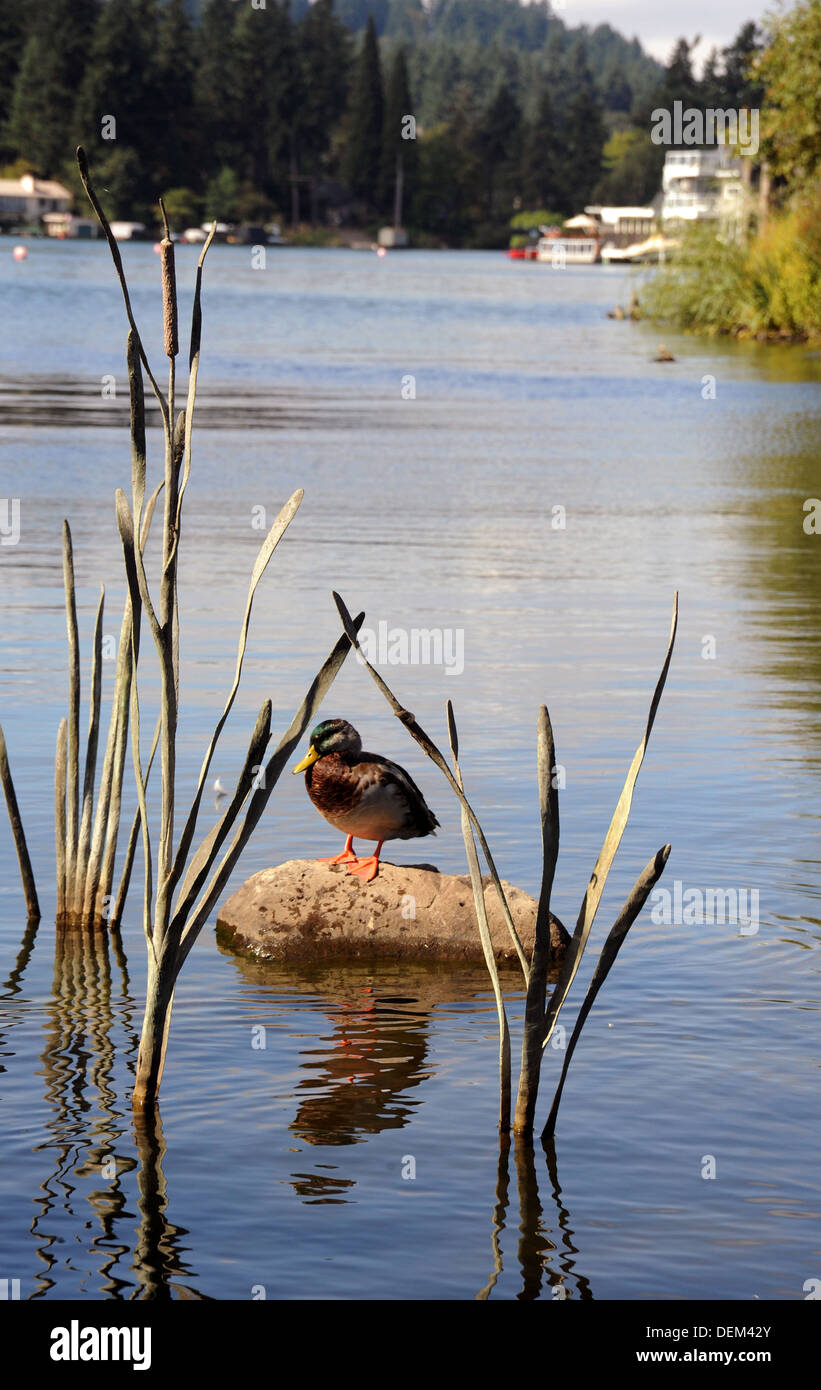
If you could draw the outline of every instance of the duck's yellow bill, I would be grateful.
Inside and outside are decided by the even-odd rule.
[[[317,761],[320,755],[312,744],[305,758],[296,766],[292,770],[295,775],[304,771],[316,761]]]

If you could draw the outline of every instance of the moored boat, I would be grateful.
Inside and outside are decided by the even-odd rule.
[[[556,266],[579,264],[589,265],[597,263],[600,258],[600,244],[598,238],[590,236],[565,236],[558,234],[549,234],[539,239],[537,253],[537,260]]]

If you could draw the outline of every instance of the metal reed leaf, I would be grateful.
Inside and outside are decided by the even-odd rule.
[[[189,479],[191,468],[192,437],[201,343],[202,317],[201,297],[203,268],[206,255],[212,243],[217,225],[215,221],[212,225],[203,247],[198,261],[192,315],[192,321],[189,360],[189,380],[184,427],[183,450],[183,469],[177,499],[177,544],[179,541],[182,503]]]
[[[64,716],[59,723],[55,764],[55,825],[57,892],[57,922],[64,921],[66,912],[66,869],[66,845],[67,841],[66,826],[67,729],[67,720]]]
[[[144,850],[144,901],[143,922],[146,939],[153,952],[153,924],[152,919],[153,879],[150,834],[147,815],[145,782],[142,771],[140,744],[140,719],[137,675],[139,658],[141,601],[140,588],[135,551],[139,554],[139,546],[135,547],[133,517],[125,495],[121,489],[117,489],[115,496],[117,522],[122,544],[124,560],[133,616],[131,630],[132,662],[132,678],[130,696],[130,735]]]
[[[637,880],[603,946],[584,1000],[581,1006],[567,1050],[559,1082],[542,1136],[543,1141],[549,1140],[554,1133],[559,1106],[571,1059],[582,1030],[597,995],[605,981],[630,928],[640,913],[652,889],[665,868],[672,847],[668,844],[662,847],[647,865]]]
[[[642,763],[668,673],[674,645],[678,616],[678,592],[674,596],[670,633],[665,658],[652,698],[644,734],[635,754],[586,891],[581,907],[575,931],[568,948],[558,980],[549,1003],[545,1019],[542,1043],[543,1047],[547,1045],[560,1010],[572,983],[588,939],[609,871],[621,840],[629,814],[635,785]]]
[[[271,701],[267,700],[261,708],[235,789],[220,819],[211,829],[198,848],[186,873],[174,910],[174,918],[183,922],[193,906],[207,876],[208,872],[237,817],[242,805],[252,788],[270,738],[272,708]]]
[[[240,855],[263,813],[275,785],[306,731],[312,724],[324,698],[351,649],[351,641],[344,633],[334,646],[313,681],[289,727],[269,759],[254,791],[242,822],[229,849],[221,861],[187,923],[176,917],[172,919],[173,929],[181,935],[178,960],[181,965],[222,891]],[[364,620],[364,613],[360,613],[351,624],[355,634]]]
[[[39,919],[40,913],[35,881],[9,763],[6,743],[2,727],[0,725],[0,779],[6,803],[18,860],[29,919]]]
[[[72,910],[77,919],[82,919],[86,880],[91,844],[91,836],[100,720],[102,667],[102,631],[105,597],[104,586],[100,595],[94,631],[89,724],[84,769],[82,810],[79,833],[74,895]]]
[[[143,347],[134,317],[127,284],[118,245],[92,183],[85,152],[82,146],[78,146],[76,152],[77,163],[84,189],[97,217],[106,238],[121,288],[129,324],[136,338],[140,357],[161,409],[164,426],[168,432],[169,424],[167,403],[151,371],[149,363]]]
[[[240,633],[233,682],[222,714],[216,725],[202,764],[195,795],[183,832],[168,882],[164,887],[166,895],[172,893],[184,869],[195,831],[200,806],[206,780],[216,746],[234,702],[240,682],[255,592],[279,542],[300,506],[304,493],[299,488],[280,511],[259,551],[252,572]]]
[[[133,670],[131,634],[132,608],[130,593],[126,599],[119,641],[117,666],[110,724],[88,874],[83,914],[85,920],[102,920],[108,914],[109,925],[120,919],[104,911],[111,897],[122,804],[122,788],[128,736],[131,689]],[[149,498],[143,514],[140,547],[142,553],[147,543],[156,502],[164,483],[163,479]],[[130,878],[130,862],[121,875],[120,889],[126,892]],[[117,901],[121,913],[125,898],[118,892]]]
[[[68,521],[63,522],[63,567],[68,644],[69,680],[69,696],[67,762],[66,845],[66,908],[71,913],[74,903],[74,890],[79,822],[79,730],[80,708],[80,662],[71,530]]]
[[[537,771],[539,792],[542,851],[542,878],[526,1002],[519,1084],[515,1120],[515,1132],[528,1135],[532,1133],[538,1091],[542,1054],[542,1037],[548,976],[551,960],[550,927],[550,903],[559,847],[560,824],[558,790],[554,783],[555,749],[552,727],[547,707],[542,705],[539,711],[537,727]]]
[[[127,844],[125,857],[113,912],[110,919],[112,926],[121,922],[130,881],[137,841],[142,822],[142,814],[138,804],[132,823]],[[143,779],[143,788],[147,789],[151,771],[161,732],[161,717],[157,718],[150,754]]]
[[[462,832],[465,846],[481,943],[496,1002],[499,1031],[499,1064],[500,1080],[499,1131],[505,1134],[510,1128],[511,1098],[511,1053],[508,1023],[488,921],[482,881],[475,842],[468,812],[463,803],[460,808]],[[458,738],[452,703],[447,700],[446,711],[450,746],[457,785],[463,792],[463,779],[458,758]]]

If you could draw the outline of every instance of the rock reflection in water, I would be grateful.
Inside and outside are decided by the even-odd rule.
[[[315,998],[331,1024],[331,1031],[312,1038],[303,1050],[302,1073],[296,1089],[297,1109],[291,1127],[301,1140],[312,1145],[349,1145],[388,1129],[400,1129],[406,1125],[422,1098],[412,1094],[429,1077],[428,1044],[432,1014],[437,1007],[472,1000],[488,992],[487,976],[480,968],[458,969],[433,964],[415,965],[365,964],[301,967],[264,963],[230,954],[243,977],[255,986],[253,1020],[258,1021],[259,986],[275,998],[296,994]]]
[[[328,1146],[361,1143],[370,1135],[406,1126],[425,1094],[413,1094],[430,1075],[429,1044],[435,1010],[489,996],[487,974],[480,968],[435,964],[360,964],[302,967],[265,963],[231,953],[241,975],[253,987],[247,996],[248,1020],[256,1025],[272,1006],[296,995],[307,997],[328,1016],[332,1031],[318,1040],[313,1033],[301,1050],[303,1075],[297,1086],[297,1110],[290,1127],[306,1145]],[[520,1221],[516,1253],[522,1283],[517,1298],[528,1301],[543,1297],[592,1299],[589,1280],[575,1268],[577,1251],[569,1213],[562,1200],[553,1142],[544,1149],[518,1143],[513,1147]],[[493,1273],[476,1298],[488,1300],[503,1272],[502,1240],[510,1201],[510,1137],[501,1139],[491,1229]],[[339,1175],[332,1164],[318,1162],[310,1172],[303,1168],[290,1174],[294,1191],[307,1204],[341,1204],[347,1201],[356,1181]],[[514,970],[502,971],[503,989],[518,988],[521,979]],[[495,1022],[492,1000],[488,997],[488,1027],[491,1032]]]

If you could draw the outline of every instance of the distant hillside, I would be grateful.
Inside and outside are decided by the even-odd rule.
[[[649,112],[677,97],[738,105],[743,70],[755,37],[750,25],[698,83],[690,70],[690,46],[682,40],[666,70],[609,26],[569,27],[543,4],[510,0],[367,0],[267,0],[265,9],[225,0],[53,0],[33,6],[24,0],[0,0],[0,169],[60,177],[80,193],[72,149],[83,143],[113,216],[151,220],[161,189],[176,227],[216,216],[226,221],[287,223],[295,235],[327,240],[341,225],[369,230],[400,215],[417,244],[505,245],[515,216],[531,214],[530,225],[579,211],[592,201],[644,204],[658,189],[663,151],[650,140]]]
[[[637,38],[628,39],[606,23],[592,28],[568,25],[542,0],[523,5],[517,0],[415,0],[335,0],[334,12],[352,33],[360,34],[371,16],[383,50],[401,43],[407,48],[411,74],[424,78],[419,115],[424,122],[442,119],[442,93],[424,79],[443,47],[466,57],[472,74],[483,70],[476,51],[486,51],[485,70],[491,71],[499,54],[513,51],[529,70],[539,67],[559,79],[563,68],[572,64],[572,54],[579,42],[583,42],[593,84],[607,111],[629,113],[659,83],[664,68],[643,50]],[[292,0],[289,11],[294,22],[300,21],[311,7],[307,0]],[[197,18],[209,0],[186,0],[190,13]]]

